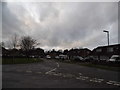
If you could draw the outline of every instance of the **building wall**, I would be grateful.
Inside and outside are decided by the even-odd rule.
[[[116,45],[104,46],[95,48],[92,52],[91,55],[92,56],[96,57],[98,60],[104,60],[108,59],[113,55],[120,55],[120,44],[118,44]]]

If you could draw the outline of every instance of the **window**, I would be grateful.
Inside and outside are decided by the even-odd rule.
[[[96,52],[102,52],[102,49],[97,49]]]
[[[107,52],[113,52],[113,48],[107,48]]]

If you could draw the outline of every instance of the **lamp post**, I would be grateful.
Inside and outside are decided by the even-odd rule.
[[[108,45],[109,47],[109,31],[104,30],[102,31],[107,33]]]

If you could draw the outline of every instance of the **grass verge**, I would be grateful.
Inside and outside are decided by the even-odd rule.
[[[37,58],[28,58],[30,59],[26,58],[13,58],[15,59],[11,58],[2,58],[2,64],[22,64],[31,63],[42,62],[44,60]]]

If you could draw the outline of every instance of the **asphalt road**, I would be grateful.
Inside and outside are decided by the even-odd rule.
[[[44,62],[38,63],[24,64],[6,65],[2,65],[2,88],[120,88],[120,77],[119,79],[120,72],[110,71],[94,68],[93,68],[71,64],[59,62],[57,62],[53,60],[44,60]]]

